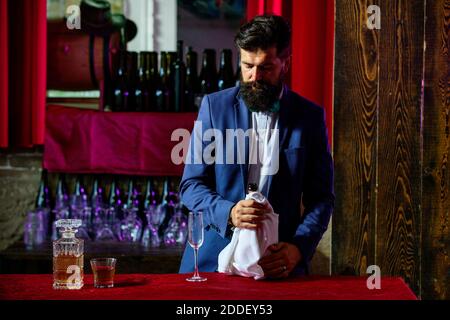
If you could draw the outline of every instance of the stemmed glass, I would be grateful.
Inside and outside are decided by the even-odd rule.
[[[98,241],[112,241],[116,240],[113,230],[112,231],[115,218],[115,214],[116,212],[114,207],[110,207],[109,209],[99,209],[97,213],[96,220],[96,226],[95,231],[96,229],[95,240]]]
[[[123,209],[126,213],[126,217],[120,222],[119,231],[119,240],[123,242],[138,242],[141,240],[142,230],[142,224],[141,220],[137,216],[137,208],[130,208],[128,209]]]
[[[161,239],[158,233],[159,228],[165,216],[165,212],[161,206],[154,205],[150,205],[146,211],[146,215],[148,224],[144,230],[141,242],[143,246],[159,247],[161,243]]]
[[[188,223],[188,241],[190,245],[194,250],[195,266],[195,271],[193,276],[186,279],[187,281],[196,282],[206,281],[207,279],[199,275],[198,268],[198,249],[202,246],[203,242],[204,233],[203,224],[203,217],[202,212],[189,212]]]

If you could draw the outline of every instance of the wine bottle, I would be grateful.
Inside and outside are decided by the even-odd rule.
[[[201,102],[203,98],[206,94],[214,92],[218,90],[217,83],[218,85],[218,80],[216,66],[216,53],[214,49],[205,49],[203,52],[202,62],[202,66],[199,79],[199,83],[200,87],[199,94],[197,94],[195,102],[198,107],[201,107]]]
[[[146,111],[156,111],[157,107],[156,98],[156,91],[158,83],[159,78],[158,69],[158,56],[157,52],[149,52],[147,59],[149,60],[146,62],[148,65],[147,72],[148,70],[147,79],[147,83],[149,95],[149,102]]]
[[[82,175],[77,175],[75,183],[74,191],[71,196],[71,200],[70,202],[72,218],[76,219],[80,213],[79,211],[87,207],[88,207],[88,198],[86,193],[86,189],[83,182],[83,178]]]
[[[146,182],[146,191],[143,203],[143,207],[144,211],[148,210],[150,206],[156,206],[158,203],[158,198],[156,190],[155,190],[152,178],[149,177]]]
[[[195,105],[195,98],[199,91],[198,79],[197,66],[197,53],[191,49],[193,48],[189,46],[186,56],[186,80],[185,91],[186,111],[198,111],[199,106]]]
[[[38,209],[46,209],[50,210],[52,206],[51,192],[48,181],[48,172],[46,169],[42,169],[38,190],[35,202],[35,208]]]
[[[42,215],[42,220],[43,234],[45,235],[45,239],[49,237],[49,231],[51,227],[52,218],[51,213],[52,203],[51,192],[48,181],[48,173],[46,169],[42,169],[38,190],[35,202],[36,211],[39,211]]]
[[[175,65],[177,58],[177,52],[167,52],[166,57],[167,63],[166,67],[167,81],[167,86],[168,90],[166,92],[166,102],[165,111],[171,112],[175,111]]]
[[[125,204],[125,205],[127,209],[139,209],[139,193],[136,187],[135,182],[133,178],[130,178],[129,181],[128,185],[127,200]]]
[[[54,210],[50,214],[50,220],[51,240],[55,240],[59,237],[57,231],[56,222],[61,219],[68,219],[70,214],[69,197],[70,199],[67,184],[65,178],[65,174],[61,172],[58,176],[55,195],[55,201]]]
[[[160,70],[160,74],[158,86],[156,92],[156,97],[157,111],[163,112],[167,112],[172,110],[173,92],[173,87],[171,77],[171,58],[169,52],[161,52]]]
[[[178,56],[178,52],[176,51],[168,51],[166,57],[167,55],[167,72],[169,76],[173,78],[173,67],[176,61]]]
[[[122,196],[120,188],[115,178],[114,177],[110,187],[109,194],[108,204],[110,208],[114,208],[118,211],[122,206]]]
[[[139,52],[139,65],[136,80],[136,84],[134,92],[135,94],[136,111],[144,111],[148,110],[149,106],[149,98],[150,96],[148,80],[149,82],[149,52]]]
[[[69,205],[69,196],[67,184],[65,178],[65,174],[61,172],[58,176],[58,179],[56,187],[55,198],[55,208],[56,210],[67,209]]]
[[[123,111],[124,101],[124,95],[127,91],[126,68],[126,50],[121,50],[119,53],[119,64],[115,78],[113,82],[113,87],[112,92],[113,96],[112,101],[112,111]]]
[[[217,91],[217,86],[218,82],[216,64],[216,51],[213,49],[205,49],[203,53],[202,66],[200,77],[200,93],[205,94],[211,93]]]
[[[136,111],[136,98],[137,76],[138,56],[137,52],[127,52],[127,62],[126,73],[127,89],[123,95],[123,100],[124,104],[123,109],[125,111]]]
[[[155,92],[156,111],[160,112],[164,110],[165,102],[164,85],[165,81],[164,80],[166,76],[165,72],[166,60],[166,52],[161,52],[160,55],[160,66],[158,80]]]
[[[186,67],[183,60],[184,55],[183,52],[183,41],[179,40],[177,43],[177,56],[176,60],[173,65],[174,92],[175,96],[174,97],[174,112],[182,112],[186,111],[185,104],[185,91],[186,71]]]
[[[232,51],[229,49],[225,49],[221,51],[220,65],[218,81],[218,90],[222,90],[235,86],[235,76],[233,71],[232,60]]]
[[[93,182],[90,199],[92,208],[103,208],[105,203],[104,195],[104,191],[102,187],[101,186],[100,178],[99,177],[95,177]]]

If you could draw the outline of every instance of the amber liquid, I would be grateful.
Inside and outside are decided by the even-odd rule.
[[[71,255],[60,255],[53,258],[53,268],[54,282],[53,287],[56,289],[79,289],[83,286],[84,270],[84,255],[77,256]]]
[[[113,287],[113,281],[115,272],[115,268],[111,266],[96,266],[93,268],[94,278],[94,283],[95,287],[102,288],[108,288]]]

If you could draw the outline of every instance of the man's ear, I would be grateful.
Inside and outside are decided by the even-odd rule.
[[[292,56],[293,55],[289,55],[288,57],[284,59],[284,62],[282,72],[285,74],[287,74],[289,70],[291,64]]]

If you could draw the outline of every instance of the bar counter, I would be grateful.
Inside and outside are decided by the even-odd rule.
[[[416,300],[417,298],[401,278],[385,277],[381,278],[381,289],[368,289],[366,283],[367,277],[341,276],[307,276],[293,277],[282,280],[259,280],[216,273],[200,273],[209,279],[205,282],[192,283],[185,280],[191,274],[116,274],[114,288],[104,289],[97,289],[93,287],[93,278],[91,274],[85,275],[83,288],[79,290],[53,290],[52,285],[53,279],[51,274],[16,274],[0,275],[0,300],[7,300]]]

